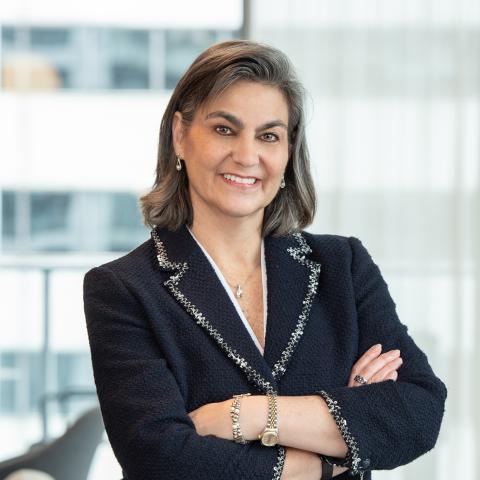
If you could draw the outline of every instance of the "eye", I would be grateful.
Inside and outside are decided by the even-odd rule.
[[[279,136],[273,133],[270,132],[263,134],[264,139],[267,136],[266,141],[272,143],[279,140]]]
[[[228,127],[224,125],[219,125],[214,127],[215,131],[222,135],[228,135],[231,131],[230,127]]]

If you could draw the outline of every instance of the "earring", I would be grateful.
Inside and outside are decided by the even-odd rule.
[[[176,155],[176,167],[177,171],[178,171],[182,170],[181,157],[178,155]]]
[[[281,188],[283,188],[281,189],[285,188],[286,185],[285,180],[283,175],[281,180],[280,187]]]

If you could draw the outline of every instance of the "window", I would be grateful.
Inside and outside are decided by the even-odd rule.
[[[57,47],[63,47],[68,45],[70,38],[71,30],[64,28],[32,28],[30,32],[30,43],[31,47],[37,49]]]
[[[143,225],[136,195],[129,192],[94,192],[2,191],[2,248],[4,252],[51,252],[74,251],[86,252],[99,251],[128,251],[147,239],[150,231]]]
[[[215,30],[135,29],[81,26],[67,28],[8,25],[2,27],[2,38],[0,57],[3,63],[2,70],[8,73],[8,78],[4,78],[3,89],[14,90],[25,86],[25,75],[14,75],[16,69],[21,68],[24,74],[25,67],[25,58],[30,58],[32,74],[31,86],[37,89],[52,89],[108,90],[173,88],[184,71],[199,53],[211,44],[238,36],[239,32],[235,30]],[[41,83],[39,78],[49,77],[52,81]],[[23,77],[21,87],[16,77]]]

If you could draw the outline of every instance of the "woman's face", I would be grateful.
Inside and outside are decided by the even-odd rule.
[[[264,209],[273,199],[278,192],[282,176],[287,165],[289,153],[288,138],[288,106],[282,92],[278,88],[248,81],[238,81],[227,89],[221,96],[205,104],[198,109],[190,126],[186,129],[181,125],[181,112],[176,112],[173,123],[173,138],[175,151],[184,159],[189,183],[189,191],[195,218],[215,215],[220,218],[233,217],[248,217],[261,223]]]

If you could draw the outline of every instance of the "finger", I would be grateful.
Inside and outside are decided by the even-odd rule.
[[[372,377],[390,361],[399,355],[399,350],[390,350],[380,355],[376,355],[375,352],[379,352],[376,345],[370,349],[356,362],[352,368],[351,374],[349,379],[348,386],[359,386],[360,384],[354,380],[356,375],[360,375],[367,379],[367,381]]]
[[[361,369],[360,375],[364,376],[368,380],[372,378],[375,375],[382,369],[392,361],[398,358],[400,354],[399,349],[391,351],[382,354],[373,360],[362,370]]]
[[[381,344],[376,344],[366,351],[355,363],[352,368],[351,372],[353,377],[361,371],[373,360],[381,353]]]
[[[364,386],[366,384],[360,383],[354,380],[354,377],[351,377],[349,380],[348,387],[354,387],[352,388]],[[367,382],[369,381],[366,378]]]
[[[363,376],[366,379],[368,383],[375,383],[383,380],[385,375],[400,366],[402,362],[399,356],[399,350],[392,350],[384,353],[370,362],[361,372],[355,372],[355,368],[353,368],[348,384],[349,387],[356,387],[364,385],[354,380],[357,375]]]
[[[389,362],[380,370],[371,377],[370,376],[370,380],[375,380],[379,381],[383,380],[386,376],[401,367],[403,361],[402,357],[399,357]]]
[[[374,383],[385,380],[386,376],[397,370],[403,364],[403,360],[400,356],[399,358],[395,359],[390,362],[380,370],[370,377],[369,383]]]
[[[398,371],[394,371],[389,377],[391,379],[395,381],[398,379]]]
[[[385,377],[383,380],[383,381],[390,380],[396,381],[398,377],[398,372],[396,371],[392,371],[394,372],[391,372],[387,375]]]

